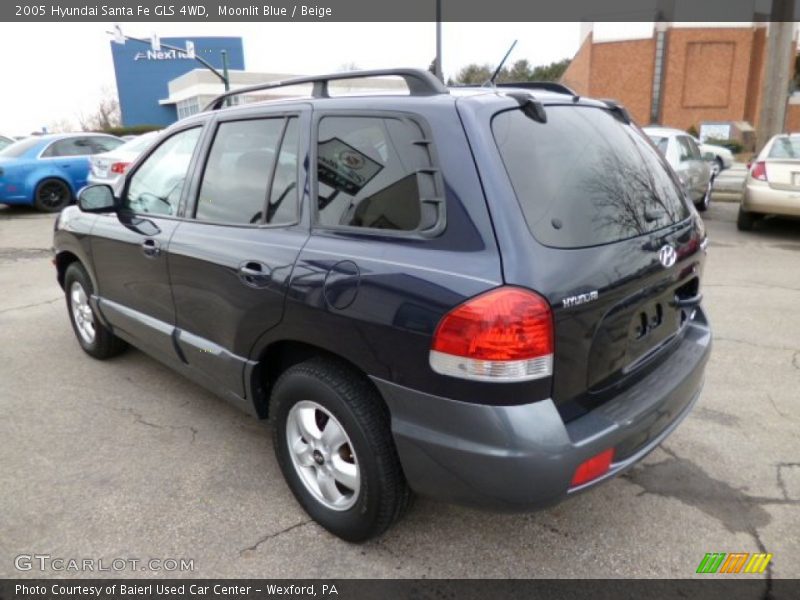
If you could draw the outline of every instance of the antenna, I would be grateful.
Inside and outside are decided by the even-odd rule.
[[[518,40],[514,40],[510,47],[497,67],[492,76],[488,81],[483,84],[483,86],[489,86],[494,87],[496,78],[500,72],[507,59],[513,50],[516,45]]]

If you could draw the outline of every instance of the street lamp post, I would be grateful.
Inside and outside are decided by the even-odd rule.
[[[114,36],[114,41],[118,43],[124,44],[126,40],[134,41],[150,45],[155,48],[164,48],[185,54],[197,61],[209,70],[222,81],[225,91],[229,91],[230,87],[228,69],[227,51],[223,49],[222,52],[223,72],[221,73],[216,68],[203,58],[187,48],[182,48],[162,43],[155,37],[151,40],[124,35],[118,25],[113,32],[107,32]]]

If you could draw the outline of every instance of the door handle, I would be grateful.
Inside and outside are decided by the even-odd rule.
[[[264,287],[269,284],[271,277],[269,268],[255,261],[248,261],[240,265],[238,272],[239,279],[246,285],[250,287]]]
[[[161,248],[159,242],[153,239],[147,239],[142,242],[142,250],[145,256],[153,258],[160,256],[161,252]]]

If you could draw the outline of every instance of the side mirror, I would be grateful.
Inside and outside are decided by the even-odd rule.
[[[91,213],[98,213],[111,212],[117,209],[117,204],[111,187],[107,185],[99,184],[86,186],[78,194],[77,204],[81,211]]]
[[[702,155],[703,160],[707,161],[708,162],[712,162],[716,159],[716,155],[712,152],[704,152]]]

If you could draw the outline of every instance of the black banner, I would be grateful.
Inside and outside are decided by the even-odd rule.
[[[734,576],[679,580],[368,580],[230,580],[178,579],[174,580],[114,579],[0,580],[0,600],[267,600],[275,598],[355,600],[368,599],[391,600],[472,600],[501,599],[516,600],[538,598],[546,599],[629,600],[696,599],[700,600],[791,599],[800,597],[800,580],[776,580]]]
[[[537,22],[560,21],[662,21],[683,22],[706,21],[720,22],[793,21],[800,12],[800,0],[562,0],[546,2],[521,0],[310,0],[306,3],[292,0],[4,0],[0,4],[0,20],[24,22],[78,22],[82,21],[129,22],[161,21],[184,22],[252,21],[257,22],[311,21],[370,22],[423,22],[436,20],[438,1],[442,20],[455,22],[522,21]]]

